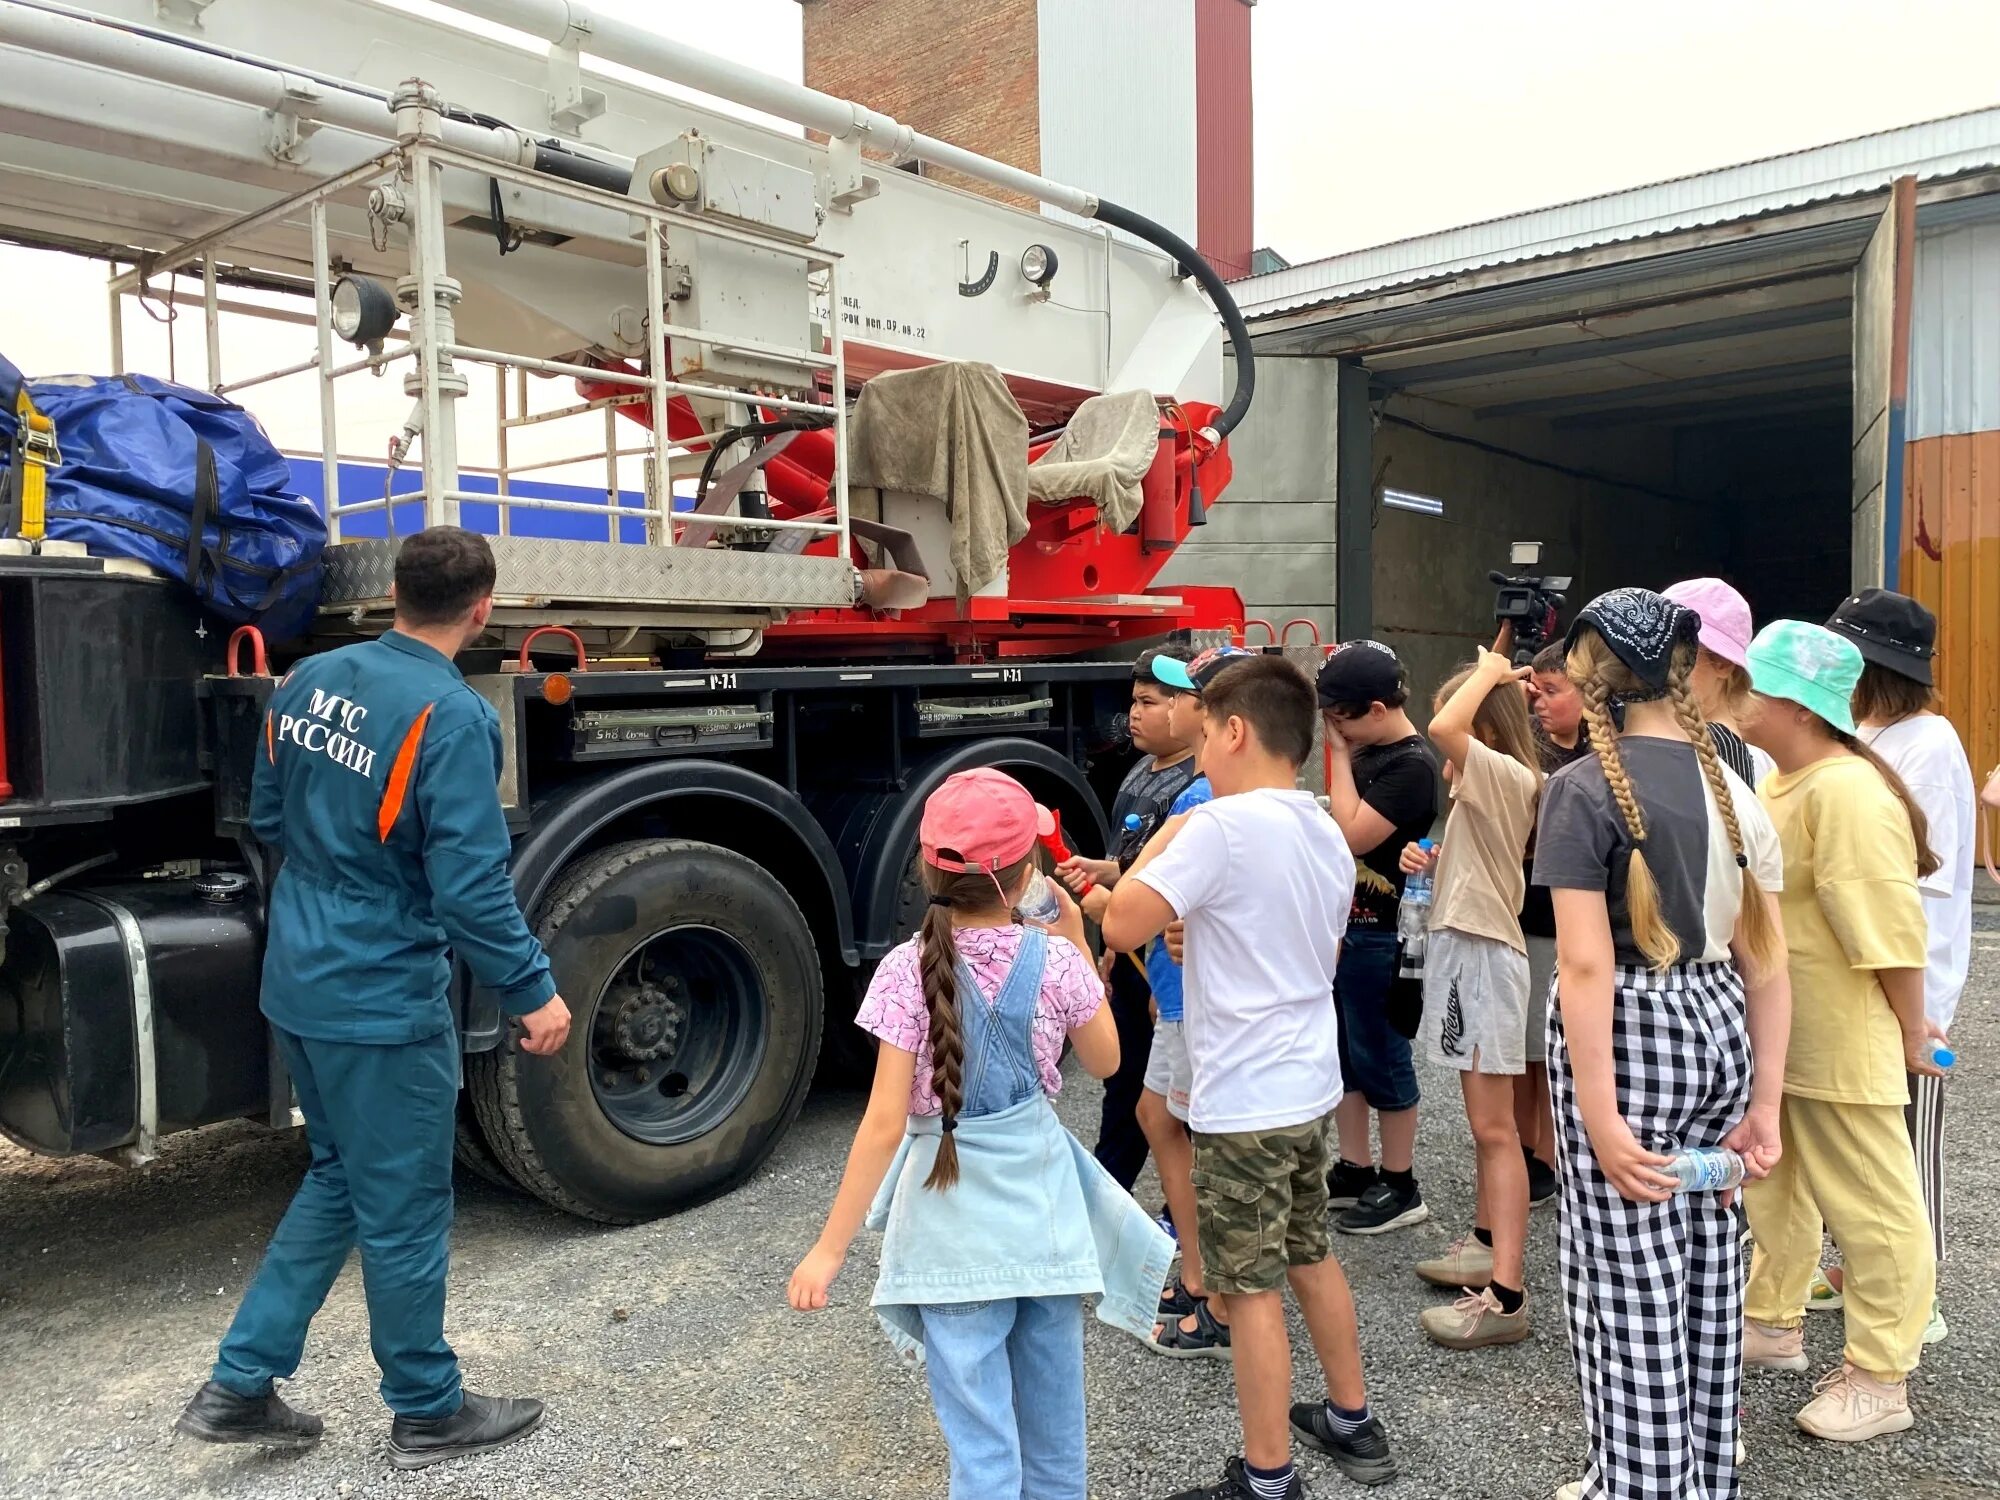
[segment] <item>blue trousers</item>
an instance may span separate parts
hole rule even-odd
[[[374,1356],[382,1373],[381,1398],[398,1415],[419,1418],[449,1416],[462,1404],[458,1360],[443,1336],[449,1229],[453,1215],[452,1168],[454,1119],[460,1074],[457,1037],[450,1029],[422,1042],[397,1045],[367,1045],[306,1039],[273,1027],[293,1078],[311,1149],[310,1166],[220,1347],[212,1378],[237,1394],[257,1397],[297,1371],[310,1321],[322,1305],[353,1247],[359,1244]]]
[[[950,1453],[949,1500],[1086,1500],[1086,1466],[1082,1298],[1075,1295],[922,1306],[927,1375],[937,1416]]]

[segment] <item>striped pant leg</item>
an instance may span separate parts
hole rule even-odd
[[[1943,1121],[1945,1079],[1911,1073],[1908,1078],[1911,1098],[1904,1113],[1917,1163],[1919,1183],[1938,1261],[1945,1259],[1945,1203]]]

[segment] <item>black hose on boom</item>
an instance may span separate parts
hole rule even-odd
[[[1113,203],[1099,199],[1095,219],[1136,236],[1174,257],[1185,271],[1193,276],[1213,301],[1228,334],[1236,367],[1236,383],[1229,404],[1211,426],[1218,436],[1227,436],[1240,422],[1251,404],[1255,383],[1254,355],[1247,326],[1225,283],[1196,249],[1162,225]]]

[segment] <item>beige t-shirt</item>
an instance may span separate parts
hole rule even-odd
[[[1526,953],[1519,917],[1525,893],[1524,856],[1535,817],[1539,775],[1510,756],[1490,748],[1475,737],[1469,739],[1465,766],[1452,780],[1451,806],[1437,868],[1430,928],[1492,938]]]

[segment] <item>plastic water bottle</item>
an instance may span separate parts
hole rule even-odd
[[[1052,926],[1061,919],[1063,912],[1060,900],[1048,877],[1038,869],[1031,872],[1016,912],[1022,920]]]
[[[1949,1070],[1954,1066],[1956,1059],[1956,1051],[1943,1042],[1933,1041],[1929,1054],[1930,1060],[1941,1069]]]
[[[1420,939],[1427,932],[1434,885],[1432,873],[1427,870],[1422,873],[1407,875],[1398,909],[1398,936],[1406,943]],[[1419,841],[1418,848],[1428,854],[1435,848],[1434,842],[1427,838]]]
[[[1723,1147],[1685,1149],[1674,1156],[1663,1172],[1677,1180],[1681,1192],[1715,1192],[1737,1187],[1745,1180],[1745,1167],[1742,1157],[1732,1149]]]

